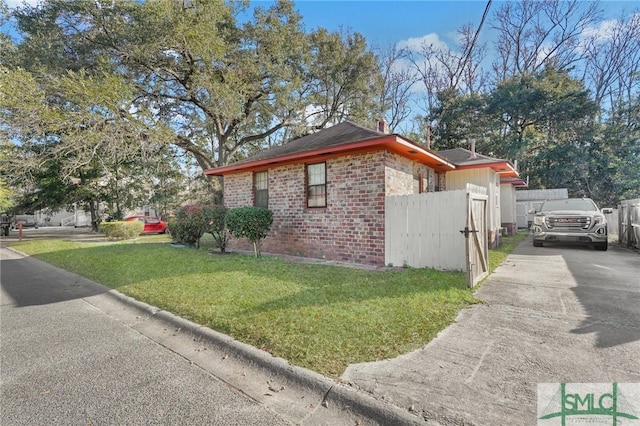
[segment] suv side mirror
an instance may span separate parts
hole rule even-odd
[[[611,214],[613,213],[613,209],[611,208],[604,208],[601,210],[603,214]]]

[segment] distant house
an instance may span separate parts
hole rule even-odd
[[[385,265],[385,197],[445,190],[446,174],[457,167],[441,155],[398,135],[368,129],[348,121],[256,154],[244,160],[225,166],[206,171],[206,175],[224,177],[224,203],[227,208],[246,206],[268,207],[274,214],[274,222],[271,231],[263,244],[263,251],[376,265]],[[233,241],[236,248],[251,248],[240,241]]]
[[[567,188],[553,188],[551,189],[541,189],[525,190],[519,189],[516,193],[516,212],[517,227],[521,229],[526,229],[530,227],[533,220],[534,214],[528,212],[538,210],[546,200],[565,199],[569,197]]]
[[[518,173],[513,164],[507,160],[495,158],[476,153],[475,149],[469,150],[461,148],[441,150],[437,153],[456,166],[453,170],[446,172],[446,186],[447,190],[463,189],[468,182],[480,186],[486,187],[488,192],[488,239],[490,247],[495,247],[499,242],[499,237],[502,233],[502,227],[513,228],[515,220],[505,223],[502,219],[501,179],[508,178],[518,178]]]
[[[509,177],[500,179],[501,221],[502,227],[508,235],[515,235],[519,226],[518,225],[517,192],[516,188],[525,188],[528,186],[527,182],[520,178]]]

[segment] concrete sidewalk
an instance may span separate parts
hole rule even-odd
[[[460,312],[456,322],[423,348],[395,359],[349,366],[341,378],[380,399],[419,414],[425,419],[454,425],[537,425],[537,383],[640,383],[640,255],[613,245],[605,254],[586,247],[554,247],[534,248],[529,237],[508,258],[481,287],[476,295],[485,302]],[[640,401],[635,401],[635,415],[640,416]]]

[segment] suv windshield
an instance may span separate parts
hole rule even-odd
[[[541,209],[542,212],[559,211],[598,211],[597,207],[593,201],[589,199],[564,199],[562,200],[556,200],[546,201],[543,205]]]

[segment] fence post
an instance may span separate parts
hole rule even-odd
[[[627,244],[628,248],[633,246],[634,233],[633,235],[632,217],[631,212],[632,214],[632,203],[629,201],[626,202],[627,206],[627,216],[625,220],[627,232],[626,239]]]

